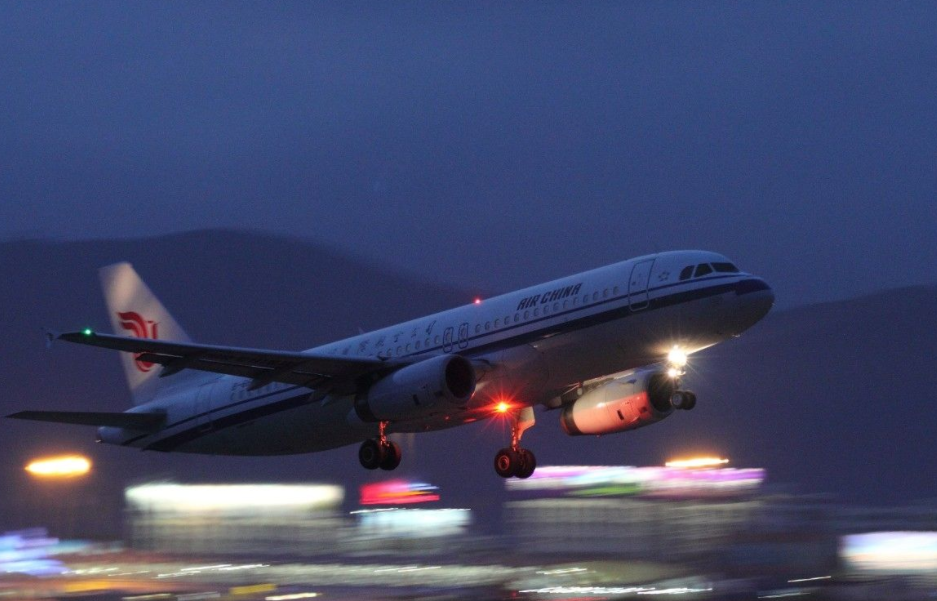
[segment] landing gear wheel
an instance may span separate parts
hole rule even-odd
[[[696,405],[696,401],[697,399],[695,393],[687,391],[684,393],[687,397],[687,402],[683,409],[688,410],[692,410]]]
[[[520,463],[520,458],[518,454],[510,448],[503,448],[495,455],[494,465],[496,472],[503,478],[509,478],[515,475]]]
[[[524,479],[529,478],[534,472],[536,468],[536,459],[533,453],[526,449],[519,449],[520,463],[516,471],[515,475],[517,478]]]
[[[359,449],[359,461],[364,468],[370,470],[375,470],[382,465],[383,454],[378,440],[374,439],[369,439],[364,441]]]
[[[671,404],[674,409],[681,410],[685,407],[687,400],[684,392],[679,390],[674,392],[671,396]]]
[[[400,446],[396,443],[388,440],[385,445],[382,446],[382,456],[379,467],[383,470],[387,471],[391,471],[395,469],[399,466],[401,459],[401,451]]]
[[[696,396],[692,391],[676,390],[671,397],[671,404],[674,409],[683,410],[690,410],[694,408],[696,404]]]

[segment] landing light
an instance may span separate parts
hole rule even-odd
[[[668,377],[672,378],[677,378],[681,376],[682,374],[681,370],[678,369],[678,368],[672,367],[667,370],[667,373]]]
[[[501,401],[495,407],[495,411],[502,414],[506,413],[510,410],[510,406],[507,402]]]
[[[675,367],[682,367],[686,365],[688,357],[686,352],[675,345],[668,354],[668,362]]]

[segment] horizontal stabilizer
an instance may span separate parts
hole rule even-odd
[[[165,414],[159,413],[133,413],[50,411],[23,411],[6,416],[10,418],[80,425],[113,427],[144,431],[154,431],[159,429],[165,424],[166,418]]]

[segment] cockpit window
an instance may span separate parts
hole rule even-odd
[[[694,267],[693,265],[686,267],[680,272],[679,280],[682,281],[691,278],[693,273]]]
[[[713,271],[712,267],[708,264],[699,264],[696,268],[695,277],[700,277],[712,273]]]
[[[717,262],[712,264],[712,266],[716,272],[727,273],[737,273],[740,271],[734,264],[726,262]]]

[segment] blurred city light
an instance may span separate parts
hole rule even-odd
[[[362,485],[360,489],[360,504],[364,506],[373,505],[397,505],[422,503],[439,501],[438,487],[426,483],[400,480],[389,481]]]
[[[727,497],[756,492],[765,480],[765,471],[759,468],[736,469],[732,468],[703,468],[691,470],[679,467],[581,466],[542,466],[527,480],[510,479],[505,482],[509,491],[534,492],[541,494],[580,497],[600,497],[635,496],[669,498],[696,497]]]
[[[682,459],[669,461],[665,463],[665,466],[669,468],[702,468],[715,467],[729,463],[729,459],[714,457],[697,457],[699,458]]]
[[[182,511],[247,510],[258,507],[325,507],[342,503],[344,492],[342,487],[330,485],[247,484],[239,485],[184,485],[169,483],[162,483],[129,487],[124,494],[131,505],[165,509],[173,508]]]
[[[841,555],[845,564],[852,569],[862,572],[876,572],[898,574],[911,574],[919,572],[932,572],[937,570],[937,532],[875,532],[862,534],[848,535],[842,538]]]
[[[40,477],[59,478],[64,478],[81,476],[86,474],[90,471],[92,464],[88,458],[76,455],[37,459],[32,461],[24,469],[33,475]]]

